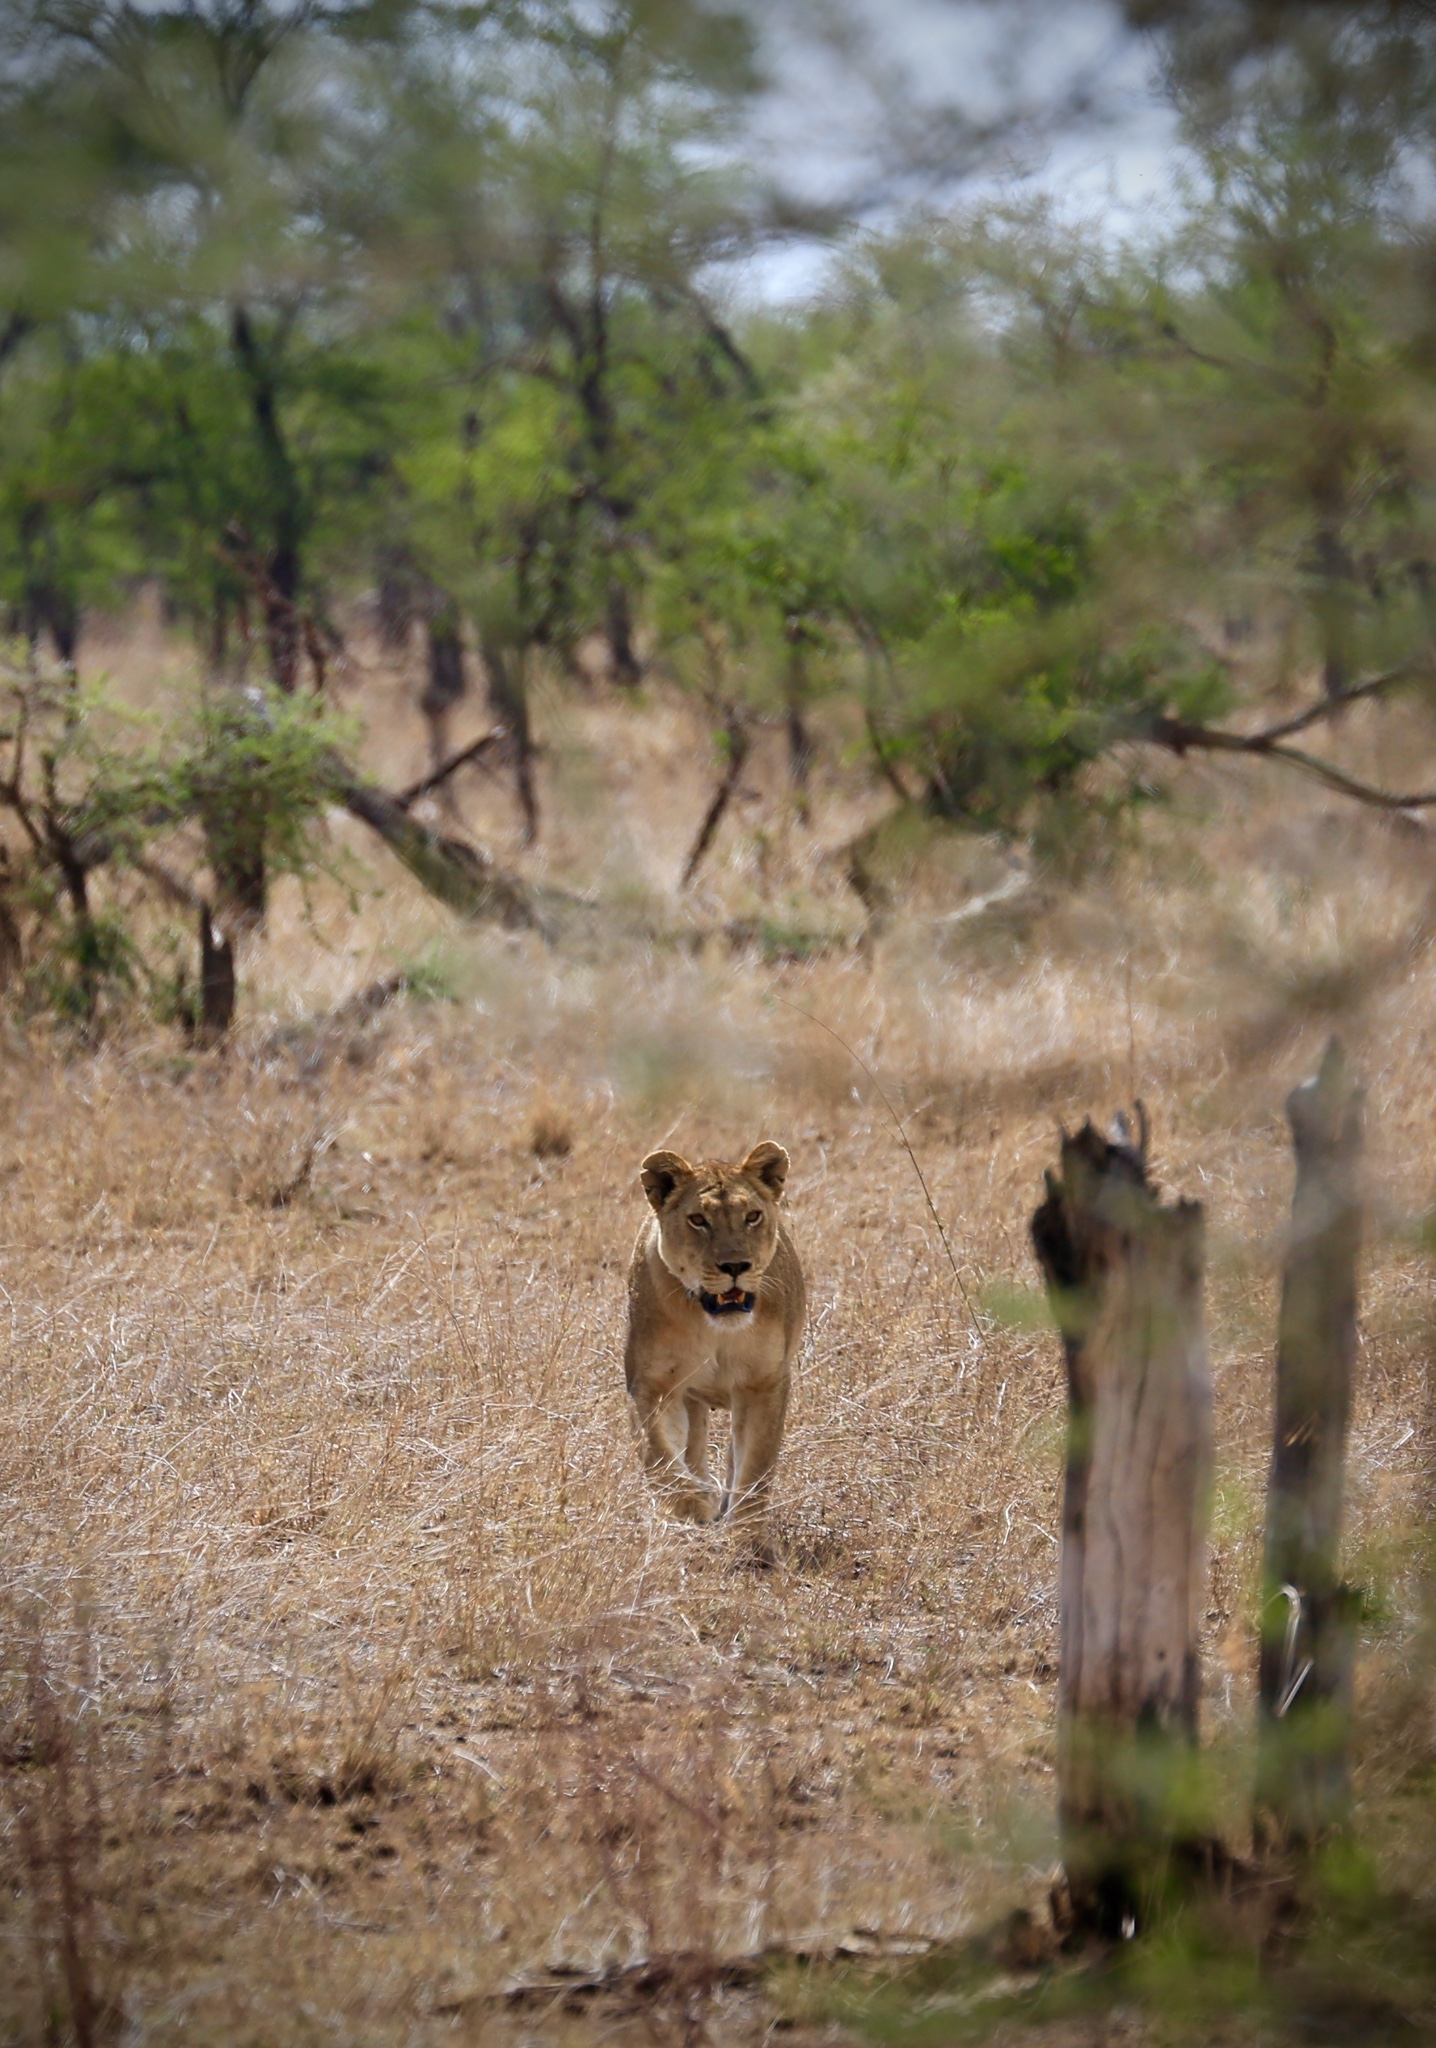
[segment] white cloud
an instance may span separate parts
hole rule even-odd
[[[754,110],[749,145],[779,183],[811,205],[830,205],[879,225],[919,201],[970,202],[1013,182],[1051,191],[1117,233],[1131,232],[1170,196],[1178,153],[1175,119],[1156,91],[1151,50],[1126,28],[1108,0],[787,0],[760,17],[772,85]],[[744,296],[789,300],[808,296],[820,285],[827,261],[821,242],[798,236],[746,266],[733,281]]]

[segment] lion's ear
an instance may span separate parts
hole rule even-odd
[[[641,1178],[647,1199],[655,1212],[661,1212],[677,1187],[693,1176],[694,1168],[682,1156],[671,1150],[661,1150],[651,1154],[642,1161]]]
[[[781,1197],[789,1169],[789,1155],[783,1147],[772,1141],[762,1141],[753,1148],[742,1162],[739,1170],[742,1174],[764,1186],[776,1200]]]

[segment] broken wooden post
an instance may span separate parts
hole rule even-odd
[[[1032,1219],[1033,1240],[1064,1343],[1068,1375],[1069,1419],[1062,1529],[1059,1716],[1060,1827],[1069,1901],[1076,1923],[1115,1937],[1143,1925],[1196,1845],[1176,1814],[1179,1786],[1196,1733],[1199,1682],[1197,1636],[1206,1579],[1206,1515],[1211,1454],[1211,1379],[1203,1319],[1204,1227],[1200,1204],[1163,1205],[1147,1177],[1145,1116],[1135,1145],[1123,1119],[1113,1142],[1088,1123],[1074,1138],[1063,1134],[1059,1172],[1047,1174],[1047,1198]]]
[[[1351,1085],[1341,1047],[1333,1038],[1316,1077],[1291,1091],[1286,1106],[1297,1161],[1292,1220],[1284,1268],[1277,1347],[1275,1432],[1267,1498],[1256,1805],[1256,1838],[1268,1847],[1308,1848],[1345,1824],[1350,1807],[1348,1748],[1357,1599],[1337,1576],[1344,1462],[1356,1350],[1357,1265],[1361,1226],[1358,1168],[1362,1141],[1362,1093]]]

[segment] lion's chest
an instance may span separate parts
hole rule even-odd
[[[735,1392],[770,1383],[783,1372],[782,1330],[766,1319],[745,1320],[743,1328],[731,1330],[722,1325],[694,1331],[689,1351],[681,1372],[685,1392],[706,1400],[713,1406],[728,1407]]]

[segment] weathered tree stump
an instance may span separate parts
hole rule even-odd
[[[1119,1138],[1109,1142],[1090,1124],[1062,1142],[1059,1172],[1047,1174],[1047,1198],[1032,1219],[1033,1240],[1063,1340],[1068,1374],[1069,1420],[1062,1528],[1059,1719],[1060,1829],[1070,1908],[1077,1924],[1112,1937],[1131,1932],[1151,1918],[1167,1890],[1209,1852],[1179,1814],[1182,1781],[1196,1735],[1199,1682],[1197,1636],[1206,1580],[1206,1516],[1211,1455],[1211,1380],[1203,1318],[1204,1222],[1199,1203],[1163,1205],[1147,1177],[1145,1117],[1137,1144],[1119,1120]]]
[[[1357,1268],[1361,1229],[1358,1171],[1362,1140],[1362,1095],[1350,1082],[1340,1045],[1332,1039],[1317,1077],[1292,1090],[1286,1105],[1296,1157],[1296,1178],[1279,1316],[1274,1440],[1267,1499],[1255,1831],[1264,1848],[1307,1849],[1347,1822],[1350,1795],[1348,1753],[1357,1599],[1337,1578],[1344,1463],[1356,1352]]]

